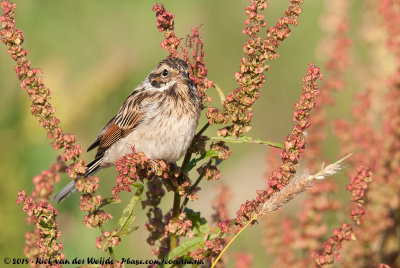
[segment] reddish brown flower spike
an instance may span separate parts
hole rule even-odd
[[[35,231],[26,233],[26,245],[24,249],[24,253],[28,257],[40,258],[45,259],[61,260],[65,259],[65,254],[60,252],[63,248],[62,244],[56,242],[60,235],[56,221],[56,217],[59,213],[51,204],[43,201],[34,202],[33,198],[26,194],[25,191],[19,191],[17,200],[16,201],[18,205],[23,205],[23,210],[28,216],[28,222],[32,222],[35,227]]]
[[[62,156],[64,161],[71,160],[74,161],[67,170],[68,176],[75,178],[84,173],[85,162],[78,160],[82,152],[80,145],[75,145],[75,139],[74,135],[64,134],[59,125],[60,120],[55,117],[55,109],[50,102],[50,91],[43,83],[42,73],[40,69],[31,67],[31,62],[27,59],[28,51],[22,48],[23,38],[22,31],[16,29],[14,15],[16,5],[6,0],[0,2],[0,6],[4,13],[0,18],[1,27],[0,30],[0,36],[3,43],[7,46],[9,55],[15,60],[17,64],[14,68],[20,81],[20,85],[28,94],[31,100],[31,112],[36,118],[40,126],[44,128],[47,132],[47,137],[54,140],[51,145],[57,150],[64,148]]]
[[[357,172],[357,175],[351,178],[351,183],[346,186],[347,190],[351,192],[351,199],[355,207],[352,211],[350,215],[351,219],[358,225],[363,221],[363,215],[365,214],[364,203],[365,195],[369,185],[372,181],[370,169],[364,167],[360,167]]]
[[[267,63],[268,60],[272,60],[278,57],[276,50],[280,44],[280,42],[288,37],[290,33],[290,25],[296,26],[298,22],[298,17],[301,12],[300,4],[304,1],[300,0],[290,0],[291,4],[285,12],[284,16],[278,20],[277,24],[273,27],[268,28],[266,37],[263,41],[259,34],[266,26],[262,12],[268,5],[265,0],[251,0],[251,5],[247,6],[245,10],[248,17],[245,21],[245,27],[242,33],[248,36],[248,40],[243,47],[243,51],[245,55],[241,60],[239,71],[235,75],[239,87],[226,96],[226,100],[223,105],[223,111],[213,108],[209,109],[207,115],[210,123],[227,124],[228,122],[232,124],[221,129],[218,134],[222,136],[231,135],[236,137],[251,130],[250,124],[253,114],[251,106],[260,96],[259,90],[265,81],[265,77],[263,73],[271,68]]]
[[[156,12],[157,22],[156,22],[158,30],[161,32],[164,32],[165,39],[160,43],[160,46],[167,49],[170,56],[179,57],[179,54],[177,49],[180,44],[180,40],[175,36],[174,29],[174,15],[166,10],[162,4],[155,3],[152,10]]]

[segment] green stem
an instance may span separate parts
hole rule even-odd
[[[208,121],[200,130],[196,135],[197,136],[202,135],[206,129],[210,126],[210,124]]]
[[[277,148],[282,149],[285,147],[282,144],[266,140],[260,139],[254,139],[251,137],[246,136],[242,136],[237,138],[232,136],[227,136],[225,137],[210,137],[211,140],[223,141],[227,142],[236,143],[251,143],[262,144]]]
[[[181,210],[181,197],[179,193],[175,190],[176,191],[174,195],[172,214],[173,218],[172,221],[174,222],[178,220]],[[181,168],[181,173],[179,177],[178,178],[178,183],[180,184],[182,180],[183,175],[187,170],[191,159],[192,153],[188,151],[185,155]],[[178,238],[174,235],[172,235],[170,239],[170,250],[171,250],[177,247],[178,243]],[[200,135],[211,125],[207,122],[200,130],[196,135]]]
[[[175,192],[174,196],[173,207],[172,215],[173,217],[172,221],[174,222],[178,220],[180,212],[180,206],[181,196],[178,194],[180,193]],[[172,250],[177,247],[178,243],[178,240],[176,235],[172,235],[171,237],[170,244],[170,250]]]
[[[206,173],[202,173],[195,182],[192,186],[191,189],[193,189],[198,186],[198,185],[201,181],[205,174]],[[180,210],[182,212],[186,206],[189,200],[188,197],[186,197],[183,202]],[[210,160],[208,164],[210,164],[211,160]]]
[[[110,256],[113,260],[116,260],[113,249],[111,248],[113,247],[109,247],[106,249],[108,249]],[[105,231],[104,227],[101,225],[100,224],[99,228],[102,233],[102,235]]]
[[[204,176],[204,174],[200,175],[198,179],[196,181],[192,186],[191,189],[194,189],[200,182]],[[183,202],[181,207],[180,211],[183,211],[187,204],[189,200],[188,197],[186,197]]]
[[[219,96],[221,104],[223,104],[224,103],[226,99],[224,94],[222,90],[218,85],[219,84],[213,83],[213,86],[216,90]]]
[[[181,173],[178,179],[179,183],[182,177],[184,172],[186,172],[187,169],[191,159],[192,154],[188,152],[187,152],[184,158],[181,168]]]
[[[238,236],[254,221],[261,215],[262,211],[261,209],[261,212],[257,214],[251,219],[247,222],[245,226],[235,235],[225,247],[221,253],[219,255],[215,261],[214,261],[212,266],[210,267],[213,268],[214,268],[218,261],[229,247]]]

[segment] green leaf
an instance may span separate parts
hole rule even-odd
[[[187,170],[189,171],[194,167],[195,167],[198,162],[204,159],[206,159],[212,157],[217,157],[217,158],[221,157],[221,153],[218,151],[212,150],[210,150],[200,156],[199,158],[195,158],[191,160],[188,166]]]
[[[227,234],[220,235],[221,231],[219,227],[217,226],[214,230],[214,232],[213,233],[209,235],[208,240],[211,240],[220,236],[222,238],[226,237],[227,236],[229,235]]]
[[[119,199],[116,200],[114,197],[107,197],[109,198],[105,198],[103,199],[101,205],[96,209],[100,209],[105,206],[109,204],[115,203],[119,203],[122,201]]]
[[[218,151],[212,150],[207,151],[204,155],[203,153],[203,159],[205,159],[211,157],[220,157],[221,155],[222,154]]]
[[[124,236],[128,235],[139,228],[139,226],[132,226],[128,227],[118,232],[118,236]]]
[[[43,228],[50,229],[54,229],[54,228],[51,223],[43,221],[44,220],[40,220],[39,222],[38,220],[39,225]]]
[[[120,227],[119,233],[125,233],[134,220],[135,219],[134,214],[134,210],[139,200],[140,201],[141,200],[141,196],[145,187],[141,184],[132,185],[137,188],[135,194],[131,199],[127,206],[125,207],[121,216],[118,220],[118,224]]]
[[[133,215],[134,211],[132,211],[132,214],[127,216],[121,216],[118,221],[118,225],[120,226],[120,230],[123,230],[127,228],[132,224],[136,217]]]
[[[170,251],[170,253],[164,258],[172,260],[182,256],[184,256],[190,252],[198,248],[202,248],[204,245],[204,237],[195,237],[183,243],[177,247]],[[172,263],[171,265],[166,265],[165,267],[172,267]]]
[[[282,149],[285,147],[282,144],[266,140],[255,138],[254,138],[247,136],[235,137],[231,136],[227,136],[225,137],[213,137],[209,138],[212,140],[223,141],[233,143],[251,143],[262,144],[277,148]]]
[[[186,208],[185,208],[184,212],[186,213],[188,219],[191,220],[192,224],[193,232],[195,236],[198,236],[203,237],[209,233],[211,229],[208,225],[206,219],[201,217],[200,214],[200,212],[196,212],[190,209]]]
[[[205,239],[207,236],[211,229],[208,225],[205,218],[201,217],[200,212],[196,212],[190,209],[186,208],[184,209],[188,219],[192,221],[193,232],[195,237],[188,240],[172,250],[165,258],[168,259],[175,259],[179,257],[184,257],[192,251],[198,248],[203,248]],[[170,267],[173,265],[166,265],[163,267]]]

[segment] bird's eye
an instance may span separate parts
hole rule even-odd
[[[163,76],[167,76],[168,74],[168,73],[167,69],[164,69],[162,73]]]

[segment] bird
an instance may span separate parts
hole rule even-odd
[[[189,147],[196,131],[200,115],[202,102],[197,89],[190,78],[189,68],[186,62],[178,58],[168,57],[160,62],[136,88],[130,94],[120,108],[116,115],[109,120],[99,133],[96,140],[88,147],[87,152],[97,148],[97,152],[93,161],[89,163],[83,177],[92,176],[100,169],[115,165],[120,158],[132,152],[132,146],[138,152],[142,152],[151,160],[159,159],[174,163],[184,155]],[[61,202],[76,190],[74,179],[55,195],[52,201]]]

